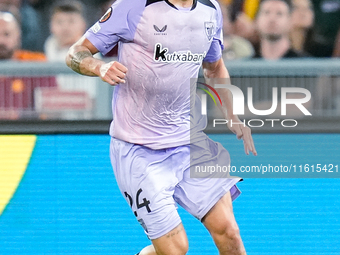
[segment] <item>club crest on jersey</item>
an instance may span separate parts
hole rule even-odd
[[[214,35],[215,26],[214,22],[210,22],[211,21],[207,22],[204,22],[205,27],[205,31],[209,41],[211,40]]]

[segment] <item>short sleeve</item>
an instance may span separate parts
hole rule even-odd
[[[145,1],[141,0],[116,0],[112,5],[107,11],[102,18],[98,21],[85,33],[85,37],[104,55],[110,51],[117,43],[119,41],[128,42],[133,40],[136,29],[145,7]]]
[[[223,43],[223,28],[222,30],[223,24],[223,20],[221,10],[218,4],[216,4],[216,17],[217,15],[215,33],[213,37],[211,45],[203,61],[212,63],[218,60],[222,57],[222,52],[224,48]]]

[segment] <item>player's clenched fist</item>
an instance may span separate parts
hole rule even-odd
[[[108,63],[101,65],[99,70],[100,72],[100,78],[111,85],[116,85],[120,83],[125,83],[125,77],[127,72],[127,68],[119,62],[113,61]]]

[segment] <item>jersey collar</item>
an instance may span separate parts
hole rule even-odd
[[[174,8],[178,10],[178,8],[170,2],[168,1],[170,0],[164,0],[167,4]],[[191,9],[189,10],[192,10],[196,8],[197,4],[197,0],[193,0],[193,4]]]

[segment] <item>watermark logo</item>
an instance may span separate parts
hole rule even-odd
[[[227,89],[231,92],[233,100],[232,105],[234,115],[245,115],[245,107],[248,107],[249,112],[257,116],[267,116],[272,114],[277,110],[280,102],[281,113],[280,111],[280,116],[287,116],[287,105],[295,105],[303,115],[308,116],[312,115],[308,109],[302,104],[308,103],[311,99],[311,95],[310,91],[304,88],[294,87],[282,87],[280,91],[281,97],[278,96],[278,87],[272,87],[272,97],[270,109],[264,109],[260,110],[255,108],[253,99],[254,95],[252,86],[247,88],[247,101],[245,101],[245,97],[243,91],[238,87],[234,85],[221,83],[221,81],[212,85],[207,84],[203,82],[197,81],[197,85],[201,85],[205,87],[199,87],[197,88],[205,92],[201,96],[201,115],[207,115],[207,94],[211,97],[214,102],[215,106],[218,106],[214,94],[218,99],[220,104],[222,107],[222,100],[217,90],[220,89]],[[269,122],[273,128],[275,123],[279,121],[283,127],[295,127],[299,123],[294,119],[264,119],[266,120],[258,119],[251,119],[247,121],[248,126],[253,127],[263,127],[265,122]],[[213,119],[213,127],[220,124],[227,124],[229,120],[223,119]],[[289,94],[299,95],[299,98],[289,98]],[[241,124],[246,125],[245,120],[241,123],[228,123],[231,124]]]
[[[219,101],[221,106],[222,106],[222,101],[219,95],[215,89],[211,86],[205,83],[201,82],[197,82],[197,84],[199,84],[207,88],[196,87],[199,89],[205,92],[211,97],[214,102],[214,103],[216,107],[217,105],[216,101],[213,95],[208,89],[210,89],[217,97]],[[202,115],[207,115],[207,96],[206,94],[202,94],[201,97],[201,102],[202,108],[201,106]]]

